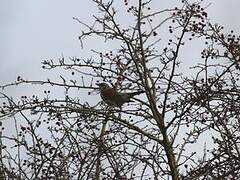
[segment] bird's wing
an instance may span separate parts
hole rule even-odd
[[[119,94],[125,103],[126,102],[134,102],[129,99],[132,98],[131,94],[129,93],[119,93]]]
[[[123,100],[120,94],[115,91],[116,90],[111,89],[107,89],[103,91],[102,90],[101,96],[104,102],[105,102],[110,105],[119,106],[121,106],[123,104]]]

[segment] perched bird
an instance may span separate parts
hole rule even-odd
[[[118,92],[109,86],[108,84],[104,83],[98,83],[97,85],[99,86],[100,92],[101,97],[103,101],[107,104],[111,106],[121,107],[124,103],[130,102],[134,102],[130,99],[132,98],[136,95],[138,95],[144,93],[144,91],[133,92],[127,93],[122,93]]]

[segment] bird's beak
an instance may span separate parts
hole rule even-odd
[[[97,86],[101,85],[99,84],[101,83],[96,83]]]

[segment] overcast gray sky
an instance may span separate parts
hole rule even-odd
[[[17,76],[20,75],[26,78],[35,80],[38,79],[47,79],[45,78],[52,75],[41,69],[41,62],[45,59],[55,59],[59,58],[63,55],[64,57],[75,56],[82,58],[91,56],[88,51],[81,50],[78,38],[81,31],[81,26],[72,19],[73,16],[77,17],[83,21],[89,22],[93,13],[97,10],[91,0],[6,0],[0,0],[0,85],[15,81]],[[240,31],[240,21],[239,19],[240,13],[239,9],[240,5],[240,0],[207,0],[213,4],[209,7],[209,17],[214,21],[224,26],[226,33],[232,29],[239,33]],[[21,88],[10,88],[5,90],[5,93],[12,95],[20,96],[25,93],[32,91],[25,88]],[[178,0],[155,0],[155,4],[154,8],[173,7],[169,4],[175,4]],[[86,44],[86,49],[91,48],[100,48],[99,44],[103,42],[95,42],[93,40]],[[122,4],[124,0],[115,0]],[[191,56],[189,52],[196,53],[189,50],[187,57]]]
[[[34,80],[39,79],[45,79],[52,76],[51,72],[46,71],[41,69],[41,62],[45,59],[55,59],[59,58],[63,55],[65,57],[76,56],[80,58],[89,58],[92,54],[86,49],[94,48],[100,50],[102,42],[93,39],[86,44],[84,50],[81,50],[78,38],[82,29],[82,27],[72,19],[73,16],[77,17],[83,21],[90,23],[92,16],[96,11],[95,5],[89,0],[17,0],[0,0],[0,84],[2,85],[16,80],[16,77],[19,75],[25,78]],[[225,26],[225,30],[236,29],[239,33],[240,26],[239,13],[240,1],[238,0],[206,0],[213,3],[209,8],[209,17],[214,21]],[[162,9],[168,7],[173,7],[179,1],[173,0],[154,0],[154,9]],[[23,88],[10,88],[5,90],[5,93],[12,95],[20,96],[24,93],[27,93],[33,90]],[[190,52],[195,53],[198,51],[197,47],[190,47],[192,48]],[[115,1],[122,5],[124,1],[120,0]],[[188,50],[187,58],[192,57]]]
[[[82,20],[87,22],[96,9],[94,8],[94,4],[88,0],[42,0],[38,1],[34,0],[0,0],[0,67],[0,84],[15,80],[17,75],[21,75],[25,77],[30,77],[33,79],[40,78],[42,73],[40,62],[45,59],[56,58],[61,57],[62,53],[65,57],[72,56],[77,56],[82,57],[87,55],[81,51],[79,42],[77,38],[81,30],[79,24],[73,21],[72,16],[78,17]],[[238,0],[212,0],[213,3],[209,9],[210,12],[209,17],[217,22],[224,25],[228,29],[233,28],[239,30],[240,22],[239,18],[240,12],[239,13],[240,1]],[[161,0],[158,7],[167,6],[169,4],[174,4],[176,0]],[[95,44],[88,44],[89,46],[93,46]],[[124,2],[119,0],[119,4]]]

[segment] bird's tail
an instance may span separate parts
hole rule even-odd
[[[129,92],[130,96],[131,97],[135,97],[133,96],[138,95],[144,93],[146,91],[139,91],[130,93]]]

